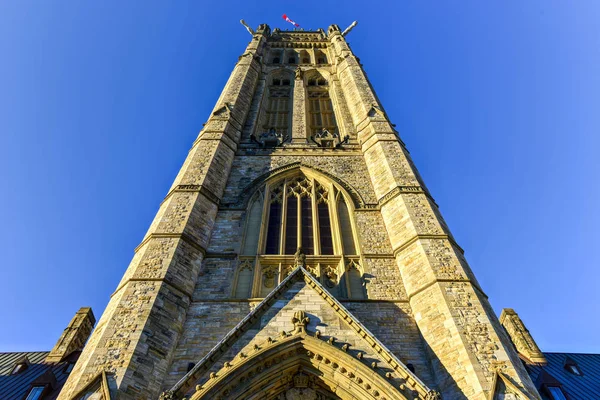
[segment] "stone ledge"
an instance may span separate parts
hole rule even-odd
[[[134,252],[136,253],[145,245],[152,239],[165,238],[174,238],[179,239],[185,242],[194,248],[202,253],[203,257],[207,254],[206,249],[200,245],[188,235],[184,233],[151,233],[135,248]]]
[[[447,240],[455,247],[460,251],[460,253],[464,255],[464,250],[457,244],[453,238],[445,234],[441,235],[423,234],[417,234],[403,243],[403,244],[394,249],[393,250],[394,257],[397,257],[399,253],[418,240],[423,239],[443,239]]]

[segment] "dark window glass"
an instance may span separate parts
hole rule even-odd
[[[547,390],[551,396],[552,400],[567,400],[565,395],[560,387],[547,387]]]
[[[288,63],[291,64],[295,64],[296,62],[295,58],[294,57],[290,57],[288,60]]]
[[[302,61],[303,64],[309,64],[310,62],[309,58],[303,58]]]
[[[275,57],[272,62],[274,63],[272,64],[278,64],[280,63],[280,59],[279,57]]]
[[[321,203],[316,207],[318,207],[319,229],[321,249],[321,254],[328,255],[333,255],[333,247],[331,229],[331,225],[329,215],[328,205],[325,203]]]
[[[308,86],[314,86],[316,85],[316,81],[314,80],[309,80],[308,82]]]
[[[307,254],[314,254],[314,237],[313,233],[312,210],[312,199],[308,196],[304,196],[306,197],[302,197],[301,203],[302,233],[302,243],[303,251]]]
[[[298,217],[298,201],[296,196],[292,194],[287,200],[287,213],[285,243],[285,254],[294,254],[297,250],[297,239]]]
[[[282,208],[280,203],[273,202],[270,206],[269,222],[268,223],[267,240],[265,254],[279,254],[279,240],[281,224],[281,208]]]
[[[290,81],[289,79],[285,79],[282,81],[282,85],[284,86],[288,86],[290,85]]]
[[[273,81],[273,85],[280,85],[281,81],[278,79],[274,79]]]
[[[44,391],[45,387],[43,386],[37,386],[32,388],[27,397],[26,400],[37,400],[41,399],[41,397]]]
[[[338,207],[340,226],[344,254],[352,255],[356,254],[356,252],[350,219],[349,212],[346,204],[343,198],[341,197],[338,203]]]

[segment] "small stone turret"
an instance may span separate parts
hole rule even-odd
[[[75,351],[79,351],[82,350],[93,329],[95,323],[95,319],[91,307],[82,307],[77,312],[49,354],[46,358],[46,362],[59,362]]]
[[[506,308],[501,311],[500,322],[505,328],[521,357],[526,359],[527,362],[532,364],[547,365],[547,360],[530,333],[516,312],[510,308]]]

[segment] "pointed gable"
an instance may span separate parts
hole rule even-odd
[[[355,370],[357,366],[369,368],[369,376],[374,374],[388,382],[400,393],[407,391],[418,393],[418,398],[424,398],[432,391],[416,376],[339,302],[325,290],[315,278],[302,267],[298,267],[285,279],[250,313],[233,329],[204,357],[191,369],[189,373],[167,393],[179,398],[195,386],[199,390],[192,398],[204,398],[197,393],[215,385],[210,380],[227,375],[230,369],[247,362],[253,356],[269,352],[272,348],[298,340],[311,343],[303,343],[302,348],[312,348],[320,343],[327,344],[326,350],[336,353],[335,359],[346,358],[348,363],[351,358]],[[299,321],[306,319],[303,329],[298,328]],[[316,357],[315,351],[307,351]]]

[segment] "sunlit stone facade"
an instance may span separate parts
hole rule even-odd
[[[216,104],[109,303],[62,392],[60,399],[84,398],[155,399],[440,399],[523,399],[539,397],[509,337],[498,320],[405,148],[339,27],[333,24],[325,31],[280,31],[261,24],[237,63]]]

